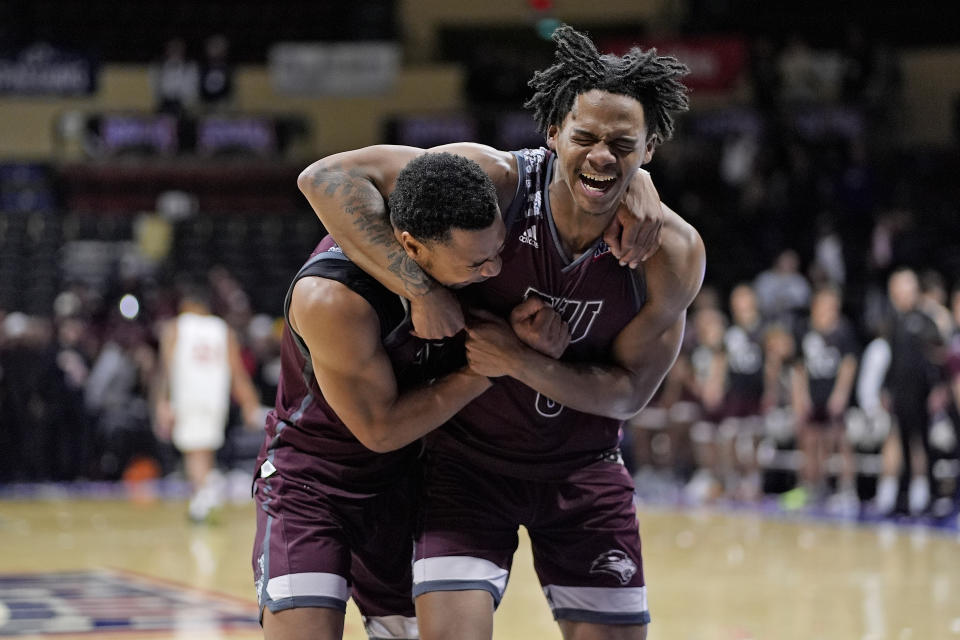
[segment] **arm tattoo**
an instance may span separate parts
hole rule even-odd
[[[401,281],[405,291],[411,296],[420,296],[435,287],[435,283],[398,245],[388,215],[383,196],[365,175],[355,169],[344,170],[341,165],[334,165],[328,169],[314,173],[313,186],[317,192],[336,201],[351,220],[354,227],[371,247],[379,246],[386,250],[386,268]]]
[[[390,263],[387,268],[402,281],[406,292],[412,296],[419,296],[425,294],[436,286],[435,282],[425,274],[418,264],[414,261],[402,250],[394,250],[388,256]]]

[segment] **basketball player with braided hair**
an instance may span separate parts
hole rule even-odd
[[[537,574],[565,639],[645,639],[649,617],[632,483],[618,451],[620,427],[646,405],[678,355],[687,309],[702,283],[706,255],[698,233],[670,209],[648,199],[654,191],[640,168],[673,133],[673,116],[687,107],[684,66],[672,58],[635,48],[622,57],[600,54],[587,36],[564,26],[554,34],[556,63],[535,75],[530,84],[536,92],[529,102],[548,147],[507,152],[465,142],[436,148],[473,159],[489,174],[497,190],[507,230],[499,275],[456,292],[466,309],[466,348],[471,370],[490,378],[493,385],[427,438],[421,532],[416,540],[413,590],[422,638],[490,639],[494,612],[504,593],[521,523],[529,531]],[[421,270],[407,262],[389,230],[384,203],[402,166],[426,150],[407,147],[376,146],[331,156],[308,167],[297,182],[321,220],[355,262],[389,288],[411,297],[411,307],[419,305],[444,318],[455,331],[460,307],[444,308]],[[661,247],[646,260],[622,259],[607,241],[609,229],[636,203],[637,191],[643,206],[662,210]],[[520,343],[509,327],[537,320],[538,309],[519,319],[511,310],[530,298],[542,300],[565,320],[571,341],[559,358],[550,358]]]

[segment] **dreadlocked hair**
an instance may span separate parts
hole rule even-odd
[[[632,48],[622,57],[608,54],[600,55],[591,39],[566,24],[555,31],[552,37],[556,44],[555,63],[543,71],[537,71],[528,84],[536,93],[523,105],[534,110],[534,117],[542,134],[546,136],[550,125],[560,126],[579,95],[594,89],[627,96],[638,100],[643,106],[648,129],[648,138],[657,145],[671,138],[674,130],[674,114],[688,110],[689,106],[686,87],[680,80],[689,73],[688,67],[673,57],[657,55],[656,49],[643,50],[637,47]]]

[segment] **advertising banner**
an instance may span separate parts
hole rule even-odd
[[[89,95],[96,91],[99,65],[91,56],[67,51],[45,43],[36,43],[12,55],[0,55],[0,94],[29,96],[46,95],[66,96]]]

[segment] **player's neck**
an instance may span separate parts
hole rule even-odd
[[[615,213],[615,208],[604,214],[597,214],[586,211],[578,207],[570,194],[568,186],[561,181],[555,180],[551,183],[548,193],[550,201],[550,209],[559,238],[566,252],[575,258],[592,247],[602,235]]]

